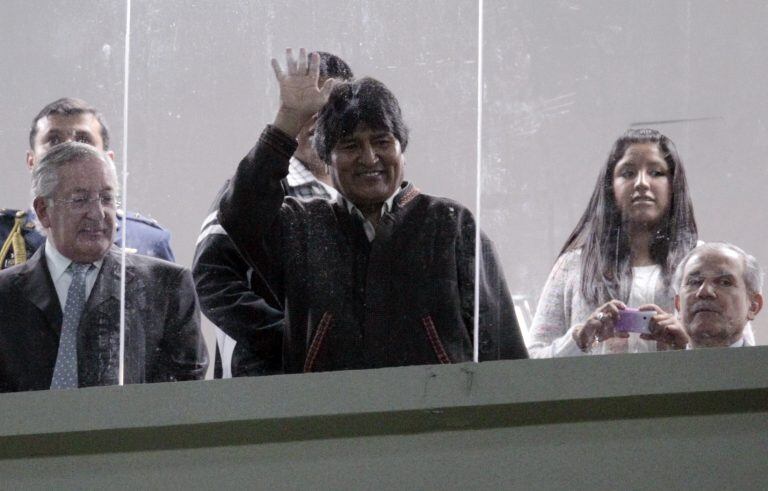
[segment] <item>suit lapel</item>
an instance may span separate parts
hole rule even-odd
[[[118,381],[119,353],[120,293],[120,281],[121,271],[119,250],[112,247],[105,257],[93,288],[89,296],[80,322],[78,347],[79,373],[81,385],[88,386],[115,385]],[[126,267],[126,292],[131,286],[130,281],[133,277],[132,268]]]
[[[119,249],[113,246],[108,252],[104,259],[96,281],[87,301],[85,309],[86,314],[93,312],[107,312],[112,313],[113,309],[111,303],[116,301],[119,306],[120,296],[121,258]],[[135,275],[130,260],[130,256],[126,256],[127,260],[125,275],[126,293],[131,285],[132,287]]]
[[[24,296],[43,313],[47,321],[48,327],[56,333],[57,337],[60,336],[62,320],[62,309],[59,302],[59,298],[52,281],[44,255],[45,245],[44,243],[24,266],[16,280],[17,287],[22,291]]]
[[[93,287],[86,303],[84,315],[88,315],[94,312],[98,312],[109,308],[109,300],[119,302],[120,288],[120,263],[113,258],[110,250],[105,257],[95,283]]]

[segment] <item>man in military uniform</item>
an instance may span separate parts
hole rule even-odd
[[[77,141],[89,144],[105,152],[113,159],[114,153],[109,148],[109,131],[102,115],[92,106],[82,100],[71,98],[61,98],[45,106],[33,120],[29,136],[29,149],[26,156],[27,167],[31,171],[44,153],[54,146],[67,141]],[[44,237],[36,228],[34,210],[0,209],[0,269],[26,262],[44,241]],[[136,213],[125,214],[125,221],[128,251],[174,261],[174,256],[170,246],[170,233],[153,220]],[[115,244],[122,247],[122,233],[120,228],[124,220],[118,219]],[[124,211],[118,211],[118,218],[123,218]]]

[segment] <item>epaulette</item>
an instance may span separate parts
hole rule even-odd
[[[21,219],[23,225],[20,227],[27,230],[24,233],[31,230],[34,230],[36,226],[34,218],[34,213],[30,213],[29,210],[19,210],[2,208],[0,211],[0,218],[12,223],[15,223],[16,219]]]
[[[21,210],[0,208],[0,223],[6,223],[10,226],[15,223],[17,219],[21,219],[23,224],[22,229],[32,230],[35,229],[35,224],[33,216],[29,212],[28,210]]]
[[[22,217],[26,216],[26,211],[13,209],[0,208],[0,216],[11,218],[16,218],[17,216]]]
[[[160,230],[164,230],[155,219],[149,218],[144,216],[137,212],[126,213],[121,209],[117,211],[117,215],[118,219],[122,218],[124,214],[127,221],[136,222],[153,227]]]
[[[26,262],[28,256],[24,236],[24,230],[29,224],[26,210],[16,210],[2,209],[2,217],[13,218],[13,225],[8,232],[7,236],[0,244],[0,270],[13,265],[17,265]]]

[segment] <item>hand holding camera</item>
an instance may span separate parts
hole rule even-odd
[[[587,352],[595,342],[600,342],[613,337],[628,337],[629,333],[616,331],[614,327],[620,316],[621,312],[627,309],[626,305],[622,302],[618,300],[611,300],[601,306],[592,313],[583,324],[574,329],[573,334],[574,339],[581,350]]]
[[[662,351],[672,349],[685,349],[690,342],[690,338],[680,322],[674,313],[667,313],[659,307],[653,304],[640,306],[638,310],[651,315],[648,333],[641,333],[640,338],[647,340],[653,340],[657,341],[657,350]]]

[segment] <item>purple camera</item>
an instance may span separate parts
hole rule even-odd
[[[650,334],[650,322],[655,313],[654,311],[640,311],[637,309],[627,308],[620,311],[618,319],[614,326],[614,330],[620,332],[632,332]]]

